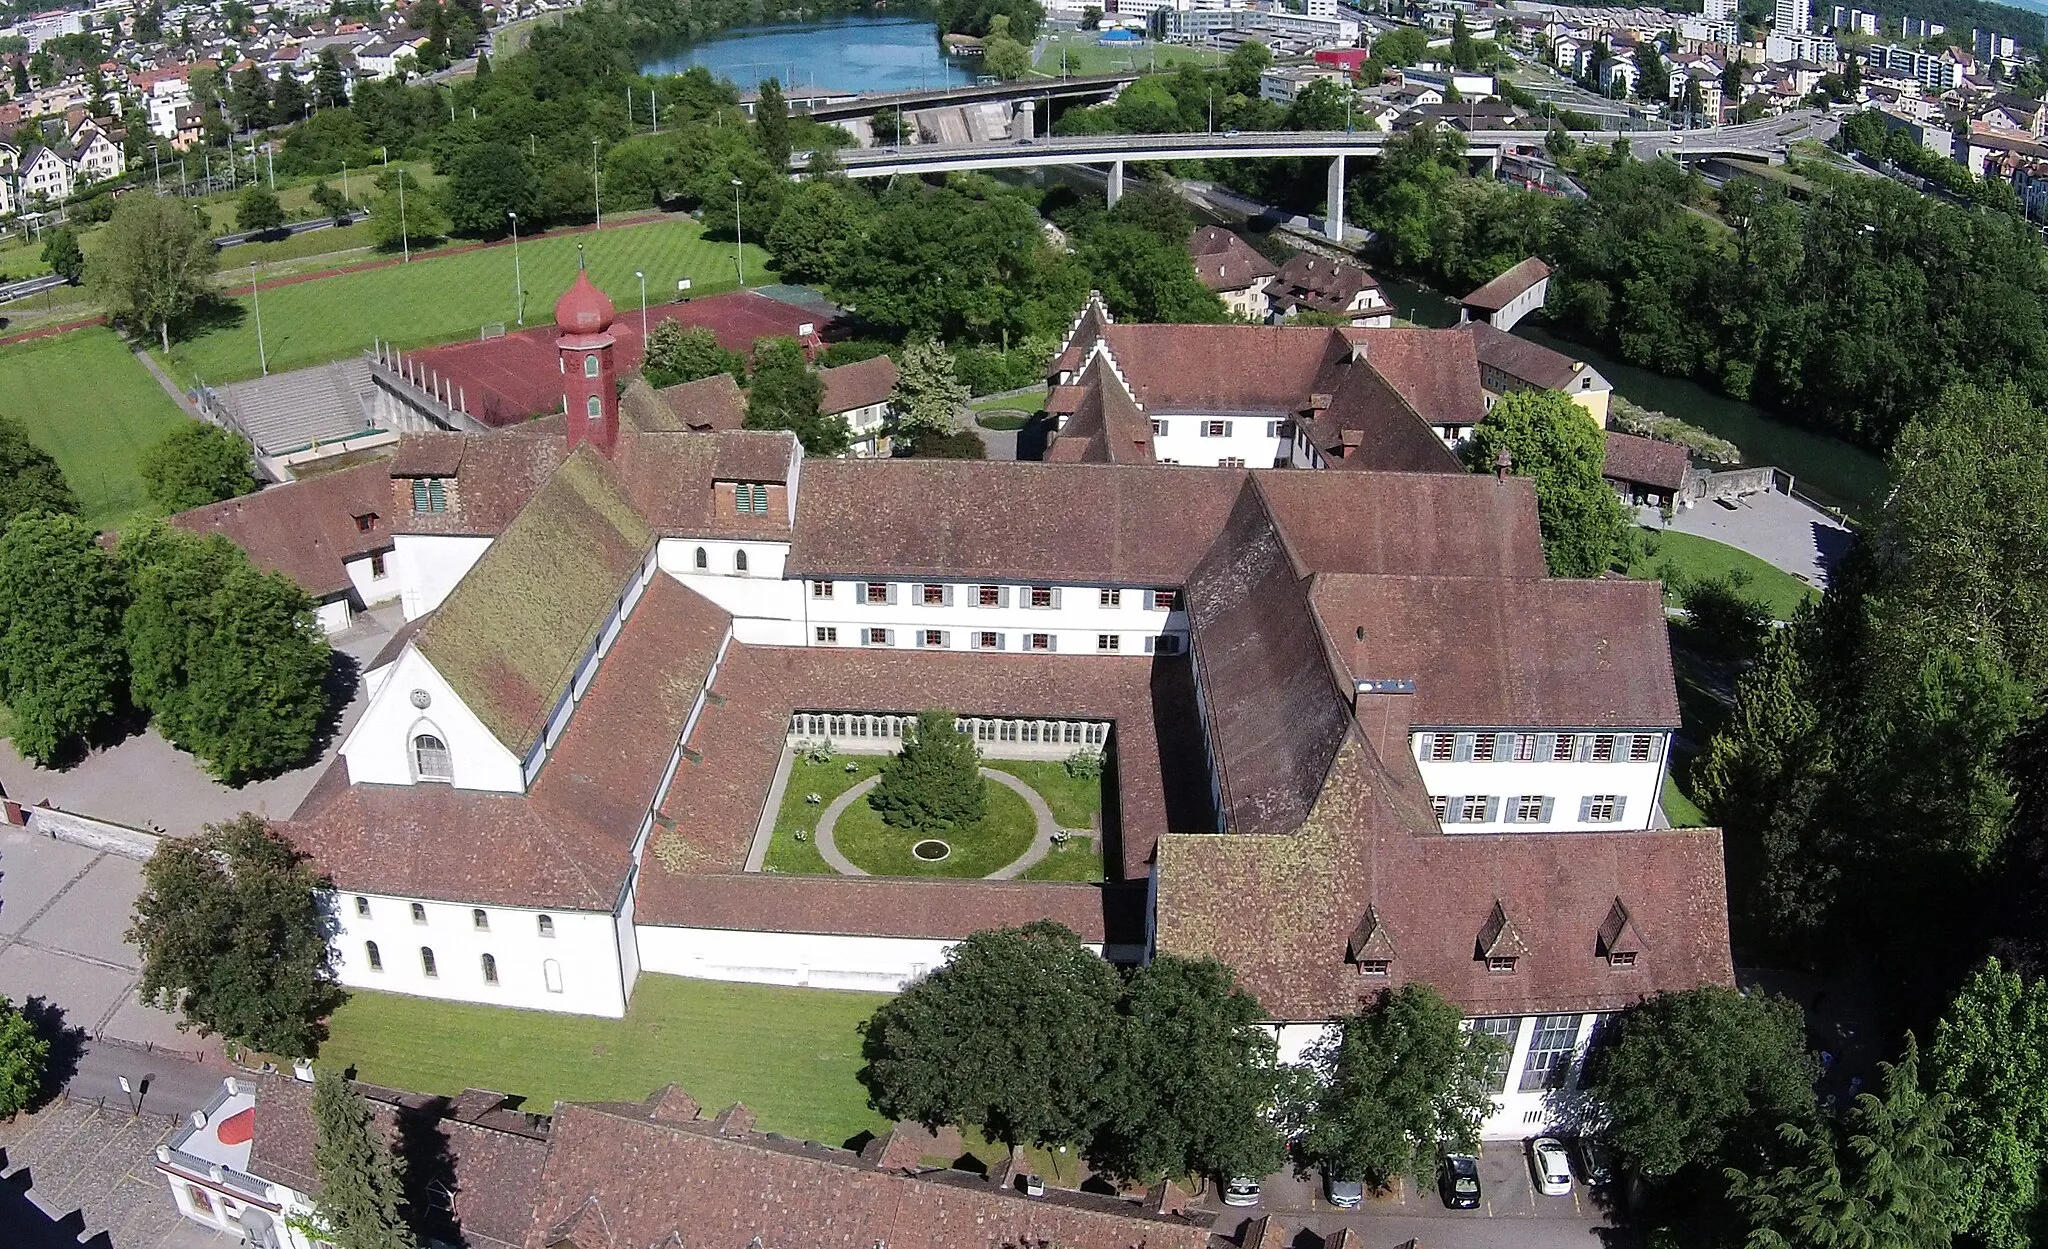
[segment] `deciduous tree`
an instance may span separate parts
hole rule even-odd
[[[1073,1145],[1085,1141],[1099,1122],[1099,1086],[1116,1026],[1118,974],[1068,929],[1048,920],[1014,928],[980,932],[951,948],[943,965],[879,1008],[862,1026],[864,1066],[859,1074],[872,1106],[887,1118],[914,1120],[932,1129],[951,1124],[973,1125],[990,1139],[1010,1144]]]
[[[510,232],[509,212],[517,213],[520,221],[530,226],[538,220],[542,189],[523,149],[501,142],[484,142],[465,147],[455,158],[444,191],[444,209],[454,231],[467,237],[498,238]]]
[[[891,826],[933,831],[963,828],[977,823],[986,812],[985,781],[979,774],[980,756],[971,737],[956,727],[954,713],[940,709],[920,712],[914,730],[898,753],[884,763],[879,781],[868,797],[871,807]]]
[[[379,186],[386,189],[371,203],[369,221],[370,235],[376,247],[389,251],[411,243],[445,237],[451,231],[451,224],[435,196],[427,192],[407,171],[400,169],[389,177],[389,186],[385,187],[386,178],[379,178]]]
[[[866,224],[869,205],[841,179],[824,178],[804,181],[788,192],[765,242],[783,276],[792,280],[830,282],[836,280],[852,247],[857,246]]]
[[[809,455],[832,456],[846,450],[852,434],[842,419],[822,415],[823,383],[809,365],[800,346],[793,339],[775,338],[758,341],[755,348],[753,377],[748,396],[747,428],[788,430],[795,433]]]
[[[257,484],[251,469],[251,447],[247,439],[227,429],[200,421],[188,421],[164,436],[143,453],[138,466],[149,500],[168,514],[253,492]]]
[[[686,327],[678,321],[666,320],[657,325],[650,334],[644,371],[650,383],[657,387],[666,387],[698,380],[721,373],[729,373],[743,385],[746,373],[745,360],[739,353],[728,351],[720,345],[714,332],[703,326]]]
[[[892,399],[898,431],[914,439],[930,434],[942,435],[951,432],[962,408],[970,396],[968,388],[957,379],[953,355],[939,341],[927,339],[910,344],[904,351],[898,366],[898,379]]]
[[[2048,982],[2026,980],[1994,959],[1986,962],[1965,983],[1938,1024],[1927,1056],[1932,1090],[1949,1097],[1962,1208],[1958,1225],[1988,1249],[2024,1249],[2031,1244],[2043,1206],[2041,1184],[2044,1163],[2048,1163]]]
[[[46,236],[41,255],[42,260],[49,265],[53,273],[64,278],[66,282],[74,286],[78,284],[84,273],[84,257],[75,231],[66,226],[53,230]]]
[[[417,1243],[403,1216],[403,1189],[399,1169],[385,1132],[344,1077],[328,1069],[316,1072],[312,1111],[315,1129],[314,1166],[320,1180],[320,1192],[313,1206],[324,1240],[341,1249],[414,1249]]]
[[[127,321],[137,329],[156,329],[163,350],[169,351],[168,326],[211,293],[210,280],[218,265],[216,248],[201,233],[197,220],[180,200],[150,195],[122,196],[109,223],[101,230],[99,246],[86,265],[87,290],[108,316]]]
[[[1615,491],[1603,479],[1605,439],[1600,426],[1564,393],[1554,391],[1519,391],[1502,396],[1482,418],[1467,446],[1468,461],[1476,471],[1492,471],[1500,452],[1508,452],[1514,474],[1533,479],[1546,562],[1552,576],[1588,578],[1603,574],[1624,546],[1627,520]]]
[[[12,416],[0,415],[0,531],[17,516],[42,513],[73,514],[79,512],[79,502],[54,459],[31,441],[26,426]]]
[[[785,98],[779,80],[772,77],[760,82],[755,106],[753,132],[756,146],[778,174],[787,170],[791,151],[790,124]]]
[[[32,1019],[4,996],[0,996],[0,1117],[11,1117],[32,1104],[43,1090],[50,1053],[50,1042],[38,1029]]]
[[[319,1021],[341,1001],[330,964],[329,923],[315,897],[324,884],[303,856],[260,817],[246,813],[229,822],[206,826],[196,837],[164,839],[144,867],[144,883],[126,939],[136,944],[144,962],[138,992],[145,1002],[182,1013],[185,1025],[270,1053],[293,1056],[309,1054],[324,1032]]]
[[[14,713],[13,745],[24,755],[47,765],[105,724],[121,706],[126,672],[119,640],[123,593],[119,574],[90,527],[72,515],[39,514],[17,517],[0,537],[0,696]]]
[[[1297,1141],[1301,1157],[1332,1175],[1358,1179],[1382,1188],[1405,1173],[1424,1174],[1439,1143],[1469,1150],[1477,1145],[1479,1124],[1492,1105],[1487,1083],[1501,1044],[1498,1038],[1461,1028],[1460,1012],[1429,986],[1417,982],[1381,992],[1365,1010],[1337,1021],[1330,1033],[1310,1047],[1304,1059],[1319,1082],[1291,1114],[1305,1129]]]

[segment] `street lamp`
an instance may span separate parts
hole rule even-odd
[[[155,192],[161,196],[161,170],[158,144],[151,144],[151,151],[154,169],[155,185]]]
[[[515,299],[516,323],[523,327],[523,277],[521,272],[518,248],[517,217],[516,211],[508,211],[507,216],[511,224],[513,249],[515,264]]]
[[[409,233],[407,221],[404,195],[407,173],[402,164],[398,179],[398,194],[401,211],[401,235],[403,262],[409,264]]]
[[[253,260],[250,263],[251,277],[251,292],[256,324],[259,352],[259,364],[263,375],[267,377],[267,353],[265,348],[261,317],[260,300],[257,283],[258,262]]]
[[[744,279],[743,238],[741,220],[741,194],[742,180],[734,176],[731,180],[735,195],[736,266],[738,274],[739,285],[744,288]]]
[[[594,137],[592,141],[593,153],[593,198],[595,214],[595,228],[601,230],[602,223],[601,202],[599,195],[599,140]]]
[[[648,333],[647,316],[646,287],[644,271],[635,271],[635,276],[639,281],[641,309],[642,346],[643,354],[645,353]]]

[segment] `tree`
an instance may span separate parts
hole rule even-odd
[[[1881,1093],[1861,1093],[1841,1126],[1808,1120],[1781,1126],[1782,1148],[1794,1158],[1789,1164],[1752,1175],[1731,1167],[1728,1173],[1731,1193],[1749,1221],[1748,1249],[1863,1249],[1880,1246],[1908,1249],[1943,1249],[1950,1244],[1962,1211],[1958,1197],[1958,1165],[1950,1146],[1948,1096],[1921,1089],[1917,1049],[1909,1033],[1904,1056],[1894,1064],[1882,1064]]]
[[[54,459],[31,441],[26,427],[12,416],[0,416],[0,532],[18,516],[45,513],[75,514],[80,510],[79,502]]]
[[[232,78],[227,103],[236,124],[241,129],[252,131],[263,128],[271,122],[269,83],[261,69],[252,64]]]
[[[1100,6],[1091,4],[1084,7],[1080,24],[1080,30],[1099,30],[1104,11]]]
[[[678,321],[664,320],[651,331],[643,370],[650,384],[660,388],[677,385],[728,372],[742,384],[745,380],[745,361],[739,353],[728,351],[720,345],[714,332],[705,326],[686,327]]]
[[[1223,72],[1226,86],[1231,93],[1255,98],[1259,91],[1260,76],[1273,63],[1269,45],[1262,41],[1254,39],[1241,44],[1230,52],[1224,61]]]
[[[312,83],[312,97],[315,108],[323,109],[348,107],[349,101],[345,77],[335,48],[331,46],[322,50],[317,60]]]
[[[79,245],[76,232],[67,225],[48,232],[40,258],[51,267],[53,273],[64,278],[67,283],[76,286],[81,280],[84,270],[84,257]]]
[[[540,182],[530,167],[524,149],[506,143],[488,141],[467,146],[455,157],[445,189],[444,210],[455,234],[483,238],[503,237],[510,229],[507,212],[516,212],[523,223],[536,222],[541,196]]]
[[[905,136],[902,129],[904,120],[902,113],[897,107],[889,106],[877,110],[869,119],[870,131],[876,145],[893,146],[901,143]],[[911,137],[916,134],[913,126]]]
[[[1546,561],[1552,576],[1588,578],[1600,575],[1624,548],[1627,519],[1613,489],[1603,480],[1604,436],[1599,426],[1565,394],[1554,391],[1518,391],[1503,396],[1483,417],[1467,447],[1468,461],[1476,471],[1492,471],[1500,452],[1508,452],[1515,475],[1533,479]]]
[[[309,110],[312,98],[306,87],[291,70],[281,70],[272,88],[270,107],[270,115],[277,124],[286,125],[303,120]]]
[[[1031,71],[1030,48],[1005,33],[993,34],[984,42],[983,62],[989,72],[1007,81],[1023,78]]]
[[[1459,70],[1468,71],[1476,70],[1479,65],[1479,55],[1476,43],[1461,13],[1455,15],[1451,35],[1450,51],[1453,67]]]
[[[830,282],[837,278],[851,250],[858,244],[869,213],[843,179],[807,180],[791,189],[765,241],[784,277],[795,280]]]
[[[1928,1055],[1932,1090],[1949,1098],[1962,1207],[1958,1225],[1988,1249],[2026,1249],[2042,1208],[2041,1180],[2044,1163],[2048,1163],[2048,982],[2027,981],[1992,958],[1971,975],[1938,1025]]]
[[[898,379],[892,399],[898,430],[912,439],[927,434],[944,434],[953,430],[958,414],[970,397],[969,388],[957,380],[953,355],[938,341],[927,339],[912,344],[904,350],[898,369]]]
[[[1425,1174],[1439,1143],[1470,1149],[1476,1146],[1480,1121],[1490,1108],[1489,1081],[1502,1045],[1498,1038],[1462,1028],[1459,1011],[1428,985],[1413,983],[1381,991],[1366,1009],[1340,1020],[1308,1050],[1304,1060],[1319,1082],[1291,1115],[1305,1129],[1297,1141],[1301,1157],[1330,1174],[1385,1187],[1403,1174]]]
[[[149,500],[167,513],[175,513],[251,492],[257,484],[251,469],[252,450],[248,440],[225,428],[198,421],[187,421],[151,446],[140,459],[139,469]]]
[[[452,225],[434,196],[426,192],[407,170],[399,169],[391,179],[391,187],[371,202],[369,221],[370,234],[375,246],[385,250],[397,248],[412,240],[425,240],[443,237],[449,233]]]
[[[770,338],[756,343],[752,386],[749,390],[745,428],[790,430],[796,434],[808,454],[826,456],[841,454],[850,443],[850,432],[842,420],[821,415],[824,385],[806,361],[801,347],[791,338]]]
[[[790,126],[786,103],[779,81],[771,77],[760,82],[754,113],[753,133],[756,146],[779,175],[787,170],[791,151]]]
[[[327,884],[296,849],[257,815],[246,813],[229,822],[205,826],[195,837],[164,839],[144,867],[144,883],[126,939],[138,946],[143,962],[138,992],[144,1002],[183,1013],[182,1024],[270,1054],[308,1055],[323,1033],[319,1021],[341,1002],[330,962],[329,925],[316,896]]]
[[[1636,86],[1638,97],[1646,101],[1667,102],[1670,94],[1670,67],[1653,41],[1646,40],[1638,45],[1634,55],[1634,61],[1638,71]]]
[[[1621,1164],[1646,1177],[1670,1176],[1691,1162],[1729,1158],[1730,1149],[1758,1145],[1777,1123],[1811,1112],[1817,1065],[1805,1048],[1803,1017],[1797,1005],[1785,998],[1709,985],[1685,991],[1666,991],[1636,1003],[1613,1018],[1606,1036],[1591,1058],[1588,1089],[1609,1114],[1608,1138]]]
[[[979,932],[951,948],[943,965],[882,1006],[861,1027],[865,1063],[858,1075],[875,1110],[893,1120],[913,1120],[933,1129],[954,1123],[976,1126],[990,1139],[1010,1144],[1077,1144],[1086,1140],[1098,1122],[1097,1090],[1116,1025],[1118,974],[1065,927],[1047,920],[1020,927]]]
[[[965,828],[978,822],[985,813],[985,784],[979,772],[980,756],[971,736],[957,729],[952,711],[929,710],[920,713],[914,730],[899,752],[884,763],[878,784],[869,794],[869,804],[885,822],[895,827],[931,831]]]
[[[1218,962],[1161,955],[1130,973],[1121,1004],[1117,1040],[1104,1081],[1105,1116],[1085,1154],[1096,1172],[1133,1183],[1186,1175],[1259,1176],[1277,1170],[1285,1159],[1277,1126],[1269,1119],[1281,1078],[1276,1041],[1264,1025],[1266,1016],[1258,1001],[1235,984],[1232,971]]]
[[[315,1129],[314,1164],[321,1186],[313,1208],[322,1232],[321,1239],[341,1249],[414,1249],[416,1242],[402,1215],[403,1195],[399,1172],[385,1131],[345,1078],[329,1069],[316,1072],[312,1111]]]
[[[10,1117],[27,1108],[42,1092],[51,1048],[49,1040],[41,1035],[33,1020],[4,996],[0,996],[0,1117]]]
[[[259,233],[276,229],[284,224],[285,217],[278,197],[259,183],[243,191],[237,202],[236,213],[237,227],[244,232]]]
[[[89,526],[73,516],[42,514],[16,518],[0,538],[0,697],[14,712],[13,742],[22,755],[47,765],[105,724],[119,708],[126,675],[119,640],[122,591],[119,574]]]
[[[122,196],[108,225],[101,231],[100,244],[86,265],[86,286],[94,301],[110,316],[158,332],[163,350],[169,351],[168,324],[192,310],[200,300],[212,294],[209,280],[218,267],[217,250],[201,233],[196,219],[179,200],[151,195]]]

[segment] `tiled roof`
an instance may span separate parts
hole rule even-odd
[[[343,563],[389,549],[393,545],[389,461],[379,458],[353,468],[327,473],[183,512],[170,518],[170,524],[197,534],[220,533],[241,548],[259,568],[284,574],[317,600],[346,592],[351,585]],[[369,517],[369,528],[359,527],[357,517]]]
[[[1546,575],[1532,485],[1526,479],[1464,474],[1275,472],[1257,473],[1261,495],[1279,525],[1300,572],[1396,573],[1538,577]]]
[[[1049,447],[1045,459],[1058,463],[1149,463],[1153,461],[1153,434],[1150,419],[1141,411],[1118,376],[1108,356],[1098,353],[1091,359],[1073,387],[1057,388],[1078,393],[1078,399],[1072,415]]]
[[[1196,228],[1190,238],[1189,247],[1199,281],[1210,291],[1244,290],[1259,285],[1273,276],[1276,270],[1272,262],[1231,231],[1214,226]]]
[[[414,1215],[430,1222],[435,1239],[476,1249],[521,1249],[531,1226],[534,1202],[547,1150],[544,1125],[525,1114],[503,1109],[504,1095],[471,1089],[456,1099],[384,1089],[358,1083],[353,1086],[369,1107],[375,1123],[397,1151],[420,1161],[408,1168],[420,1190],[412,1193]],[[312,1085],[274,1075],[258,1078],[249,1173],[314,1198],[322,1189],[313,1159],[317,1133],[312,1111]],[[440,1209],[424,1189],[438,1180],[452,1199],[452,1208]]]
[[[819,370],[819,376],[825,387],[820,411],[828,415],[838,414],[889,401],[899,375],[895,361],[885,354],[868,360]]]
[[[1137,401],[1151,414],[1211,412],[1266,413],[1283,416],[1306,409],[1325,362],[1344,353],[1343,344],[1332,330],[1314,327],[1118,324],[1107,327],[1103,334]]]
[[[1406,679],[1417,683],[1410,717],[1415,725],[1442,727],[1677,727],[1680,717],[1659,585],[1622,579],[1574,580],[1502,577],[1318,574],[1309,596],[1345,673],[1354,680]]]
[[[1201,550],[1188,535],[1214,533],[1227,513],[1243,471],[1172,466],[1019,463],[898,459],[885,461],[807,461],[787,571],[790,576],[928,575],[962,580],[979,576],[1089,584],[1178,586]]]
[[[405,434],[389,464],[393,523],[399,532],[453,535],[497,535],[507,528],[566,457],[565,440],[545,421],[494,435],[470,435],[444,432]],[[437,477],[459,481],[443,513],[415,513],[411,503],[411,477]]]
[[[960,940],[987,928],[1015,926],[1041,919],[1058,921],[1091,943],[1105,941],[1104,886],[1023,881],[916,879],[767,874],[699,875],[664,873],[657,886],[645,888],[636,906],[636,921],[672,926],[757,931],[770,924],[775,931],[862,936]]]
[[[1550,275],[1550,267],[1538,258],[1529,256],[1464,297],[1460,302],[1468,307],[1489,311],[1500,309]]]
[[[738,384],[729,373],[719,373],[703,379],[654,390],[639,378],[629,384],[621,412],[631,411],[639,431],[708,432],[738,430],[746,417],[746,400]]]
[[[309,794],[286,831],[340,889],[476,903],[611,911],[631,866],[631,845],[730,623],[725,613],[671,578],[657,575],[629,618],[527,796],[426,785],[348,784],[345,761],[337,760]]]
[[[1088,353],[1101,337],[1104,329],[1114,323],[1098,292],[1091,292],[1051,364],[1052,372],[1077,370],[1086,359]]]
[[[1683,488],[1691,471],[1690,451],[1680,444],[1609,430],[1605,436],[1605,457],[1603,476],[1611,480],[1650,486],[1662,491],[1674,493]]]
[[[1275,1019],[1316,1020],[1355,1010],[1380,988],[1427,981],[1468,1016],[1616,1010],[1656,990],[1732,983],[1720,833],[1712,829],[1601,833],[1439,835],[1417,829],[1409,787],[1379,765],[1362,737],[1353,736],[1345,748],[1307,823],[1290,836],[1172,835],[1158,848],[1157,943],[1159,951],[1226,961]],[[1369,907],[1397,953],[1386,978],[1364,978],[1345,952]],[[1497,903],[1529,949],[1511,973],[1490,973],[1477,947]],[[1642,937],[1633,968],[1614,969],[1595,947],[1618,898]]]
[[[1309,411],[1305,430],[1330,467],[1351,470],[1373,470],[1441,474],[1462,473],[1462,467],[1417,406],[1367,359],[1365,365],[1338,361],[1323,371],[1327,407]],[[1433,408],[1470,406],[1420,394],[1415,398]],[[1475,367],[1468,386],[1476,402],[1484,406]],[[1417,369],[1420,381],[1432,381],[1430,369]],[[1352,333],[1376,335],[1390,331],[1358,331]]]
[[[1564,390],[1569,386],[1580,366],[1579,362],[1531,340],[1503,331],[1486,322],[1470,321],[1457,326],[1457,330],[1470,337],[1479,363],[1539,389]]]
[[[1485,415],[1486,405],[1476,356],[1470,340],[1428,329],[1392,328],[1339,331],[1372,370],[1386,380],[1423,419],[1433,425],[1474,426]]]
[[[587,446],[570,455],[443,602],[415,643],[464,703],[515,757],[524,759],[566,691],[575,672],[653,542],[653,532],[620,491],[600,453]]]
[[[1056,1189],[1038,1200],[975,1174],[933,1170],[913,1176],[879,1169],[857,1153],[752,1133],[746,1115],[689,1120],[652,1102],[640,1105],[558,1106],[526,1249],[642,1249],[663,1244],[743,1246],[755,1240],[772,1249],[843,1246],[847,1249],[998,1249],[1003,1246],[1058,1245],[1065,1249],[1209,1249],[1209,1214],[1156,1215],[1137,1202]]]
[[[1280,303],[1305,306],[1322,311],[1336,313],[1347,312],[1361,291],[1377,289],[1378,283],[1367,271],[1357,265],[1308,252],[1299,252],[1282,265],[1266,289],[1269,296]]]

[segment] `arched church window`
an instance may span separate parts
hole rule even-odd
[[[694,557],[694,568],[701,570],[708,570],[708,553],[705,547],[696,547]]]
[[[417,778],[424,781],[452,781],[452,759],[447,745],[439,737],[423,732],[415,737],[412,744],[415,770]]]
[[[599,396],[593,395],[587,398],[586,411],[588,416],[594,418],[602,416],[602,404]]]
[[[735,551],[734,560],[734,568],[736,573],[746,573],[748,569],[747,553],[743,549]]]
[[[598,355],[594,353],[585,356],[584,375],[588,378],[595,378],[599,376],[600,370],[600,364]]]

